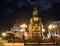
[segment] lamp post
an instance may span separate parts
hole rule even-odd
[[[48,26],[48,28],[52,41],[53,39],[53,45],[55,41],[56,43],[58,43],[54,40],[57,40],[56,28],[58,26],[54,24],[52,24]],[[55,37],[54,38],[54,36],[55,36]],[[55,39],[55,38],[56,38],[56,39]]]
[[[3,38],[5,39],[7,35],[7,33],[3,32],[2,35]]]
[[[27,26],[26,24],[23,24],[19,27],[21,27],[21,32],[23,32],[23,37],[25,43],[25,38],[24,34],[26,30]]]
[[[48,26],[48,30],[49,30],[51,34],[55,32],[56,33],[56,31],[55,31],[57,26],[58,25],[52,24]]]
[[[52,34],[53,36],[52,32],[53,34],[52,30],[53,32],[53,25],[52,24],[48,26],[48,28],[51,38],[53,42],[53,46],[54,44],[54,40]]]

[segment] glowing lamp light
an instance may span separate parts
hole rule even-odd
[[[27,28],[27,25],[25,24],[23,24],[19,27],[23,28]]]
[[[48,28],[51,29],[52,29],[53,25],[49,25]]]
[[[42,28],[42,31],[45,32],[45,29]]]
[[[47,34],[47,39],[50,38],[51,35],[49,34]]]
[[[54,25],[53,28],[57,27],[57,25]]]
[[[23,25],[19,26],[22,27],[23,27]]]
[[[2,36],[6,36],[6,33],[2,33]]]
[[[22,32],[23,32],[23,29],[19,30]]]
[[[26,41],[29,37],[28,38],[28,33],[26,31],[24,34],[25,38]]]
[[[53,27],[53,29],[57,27],[58,26],[53,24],[54,25],[52,25],[52,24],[48,26],[49,29],[52,29]]]
[[[2,39],[0,36],[0,41]]]
[[[25,31],[24,36],[28,36],[28,33],[26,32]]]
[[[47,37],[50,38],[50,36]]]

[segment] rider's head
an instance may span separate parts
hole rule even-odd
[[[38,12],[37,7],[34,7],[33,14],[33,16],[38,16]]]

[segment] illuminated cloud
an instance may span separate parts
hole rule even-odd
[[[37,6],[41,7],[42,10],[47,10],[53,7],[51,6],[53,5],[51,5],[53,1],[43,0],[37,0],[31,1],[33,0],[29,0],[27,1],[31,4],[29,5],[39,5]]]
[[[22,8],[23,6],[26,6],[26,4],[29,5],[33,6],[33,5],[37,5],[38,7],[40,7],[41,11],[46,11],[46,10],[49,10],[54,7],[52,5],[53,3],[60,3],[60,0],[5,0],[5,3],[8,3],[4,5],[7,5],[8,4],[7,8],[6,9],[4,9],[5,12],[13,12],[13,10],[9,9],[11,5],[12,8]],[[9,3],[10,2],[10,3]],[[26,2],[27,2],[27,3]],[[13,5],[13,6],[12,6]],[[6,6],[5,6],[6,7]],[[9,7],[8,6],[9,6]]]

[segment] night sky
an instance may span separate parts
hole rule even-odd
[[[38,6],[37,7],[39,11],[39,16],[42,20],[42,21],[44,24],[49,21],[55,21],[60,20],[60,0],[0,0],[0,30],[1,32],[4,31],[8,30],[12,27],[16,20],[19,20],[21,25],[21,23],[28,23],[30,18],[32,17],[32,13],[34,6]]]

